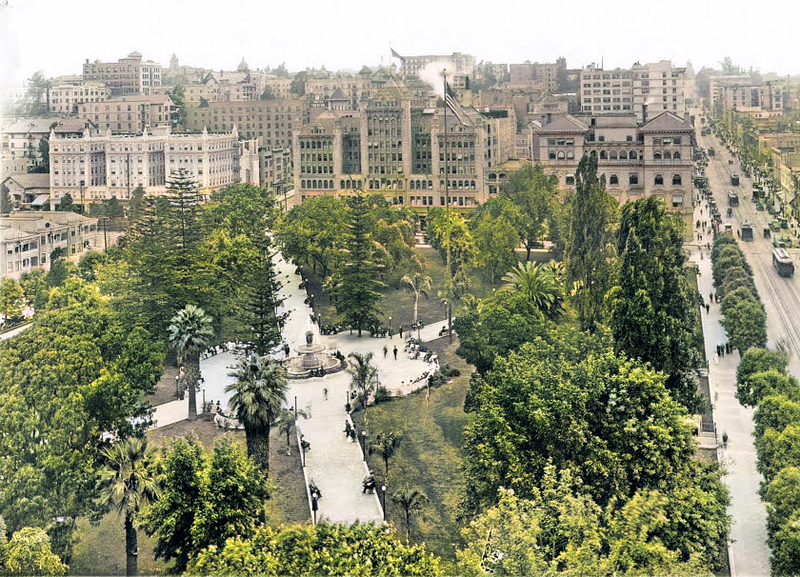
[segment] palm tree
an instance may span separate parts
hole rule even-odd
[[[155,451],[147,445],[147,439],[130,438],[102,450],[101,453],[106,461],[105,468],[100,471],[100,500],[102,504],[116,509],[118,515],[124,514],[126,559],[126,575],[131,576],[138,574],[138,533],[136,525],[136,516],[141,507],[157,500],[159,495],[158,484],[154,473]]]
[[[278,416],[276,420],[279,424],[279,431],[281,435],[285,435],[286,439],[286,447],[287,455],[290,455],[290,435],[296,431],[296,422],[297,416],[307,417],[306,413],[301,409],[298,410],[298,415],[291,409],[281,408]]]
[[[197,416],[196,397],[195,393],[197,383],[200,377],[199,361],[201,352],[209,346],[214,333],[212,324],[214,320],[200,308],[194,305],[188,305],[171,318],[168,328],[170,344],[177,350],[179,364],[185,363],[185,377],[189,393],[189,420],[195,420]]]
[[[384,461],[386,478],[388,479],[389,465],[389,460],[395,453],[403,438],[402,434],[392,431],[387,433],[379,433],[370,448],[379,454]]]
[[[348,357],[352,358],[356,361],[354,365],[350,365],[347,370],[352,374],[351,387],[356,389],[360,393],[363,407],[365,412],[365,423],[367,420],[367,404],[369,395],[374,392],[379,384],[378,373],[377,368],[370,364],[374,353],[359,353],[355,352],[349,354]]]
[[[255,355],[240,357],[228,376],[236,377],[236,382],[228,385],[225,390],[233,393],[229,402],[238,419],[245,429],[248,454],[268,473],[269,467],[269,436],[271,425],[277,420],[281,407],[285,403],[288,386],[284,368],[279,364],[266,357],[259,357]]]
[[[564,296],[557,280],[560,270],[558,265],[543,265],[539,263],[527,262],[521,262],[502,278],[507,284],[502,288],[522,294],[528,301],[550,319],[555,320],[563,313],[562,304]]]
[[[392,501],[400,506],[403,510],[405,517],[405,521],[407,532],[407,544],[410,539],[410,531],[411,515],[422,510],[423,506],[428,503],[428,498],[418,487],[410,488],[407,484],[406,487],[395,492],[392,496]]]
[[[414,306],[414,322],[417,327],[419,327],[418,323],[419,320],[418,307],[420,295],[423,295],[427,298],[432,285],[432,280],[430,276],[415,272],[413,276],[405,275],[401,278],[401,283],[405,283],[405,286],[414,293],[415,297]],[[418,339],[419,337],[419,328],[418,329]]]

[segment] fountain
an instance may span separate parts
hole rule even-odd
[[[296,346],[297,355],[286,360],[286,367],[289,378],[299,379],[320,376],[336,372],[344,368],[345,363],[335,356],[325,352],[326,347],[316,339],[317,335],[312,329],[313,327],[307,326],[305,333],[305,345]]]

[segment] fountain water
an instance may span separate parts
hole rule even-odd
[[[297,355],[286,360],[286,367],[289,378],[306,378],[325,375],[336,372],[344,368],[345,363],[335,356],[325,352],[326,348],[319,340],[318,332],[313,330],[316,326],[307,325],[305,333],[305,345],[296,346]]]

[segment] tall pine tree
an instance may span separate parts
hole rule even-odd
[[[626,204],[623,208],[617,244],[620,260],[620,269],[616,286],[609,295],[612,309],[610,323],[617,350],[632,358],[639,358],[668,375],[666,386],[677,400],[692,410],[697,408],[697,387],[692,372],[699,364],[699,354],[692,341],[697,315],[685,272],[686,255],[683,248],[683,223],[678,215],[670,212],[658,197],[650,197]]]
[[[282,284],[279,280],[273,261],[274,252],[271,248],[270,238],[265,235],[259,246],[259,257],[250,282],[248,300],[245,306],[245,321],[252,329],[252,335],[248,347],[251,352],[259,356],[267,355],[281,341],[282,329],[289,313],[278,314],[278,308],[285,299],[281,298],[279,294]]]
[[[379,327],[381,314],[378,304],[382,296],[379,290],[383,285],[380,279],[381,265],[375,262],[376,245],[372,238],[369,214],[369,208],[362,195],[358,194],[349,200],[350,209],[345,261],[338,271],[334,283],[334,295],[337,311],[344,316],[345,323],[357,331],[360,338],[362,330]]]
[[[606,293],[611,286],[615,265],[614,232],[618,211],[617,202],[605,191],[605,180],[598,177],[596,157],[588,154],[581,159],[575,176],[577,189],[571,200],[570,228],[566,249],[567,275],[570,282],[575,283],[576,290],[574,301],[578,313],[581,329],[592,333],[596,332],[602,320],[603,304]]]

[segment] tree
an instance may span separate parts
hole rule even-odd
[[[26,301],[32,304],[36,312],[42,312],[45,310],[49,296],[49,289],[46,280],[47,273],[40,269],[23,272],[20,277],[20,284],[23,290]]]
[[[278,99],[277,98],[270,86],[265,86],[265,87],[259,98],[259,100],[265,101]]]
[[[547,223],[553,213],[554,207],[557,201],[557,192],[558,180],[556,176],[545,174],[542,166],[538,164],[534,166],[528,165],[521,169],[510,174],[507,182],[503,188],[502,194],[510,200],[519,210],[522,218],[518,222],[517,228],[520,239],[526,247],[526,261],[530,260],[531,251],[536,245],[547,228]]]
[[[432,280],[430,276],[418,273],[414,273],[413,276],[405,275],[401,278],[401,283],[403,283],[406,288],[414,293],[414,324],[418,324],[419,320],[419,312],[418,308],[419,298],[422,294],[427,298],[432,285]]]
[[[478,209],[476,214],[470,222],[470,228],[476,249],[475,262],[476,267],[482,270],[485,277],[490,284],[494,285],[498,278],[513,266],[517,261],[515,250],[519,245],[520,239],[516,231],[518,222],[522,219],[516,207],[506,198],[501,197],[490,199]]]
[[[580,161],[575,175],[576,191],[570,202],[570,228],[566,245],[567,280],[571,283],[577,283],[577,293],[574,298],[581,329],[596,332],[602,317],[604,299],[614,277],[615,255],[613,242],[618,209],[617,202],[605,191],[605,179],[597,176],[597,160],[595,156],[587,154]]]
[[[191,530],[193,553],[212,546],[222,548],[227,540],[235,537],[248,538],[253,535],[263,510],[264,501],[269,495],[269,487],[262,477],[260,471],[244,451],[234,446],[228,438],[215,442],[213,453],[203,474],[204,497],[196,502],[198,507]]]
[[[560,317],[563,312],[562,304],[564,299],[564,295],[558,279],[556,269],[551,261],[550,265],[529,262],[519,263],[502,278],[506,283],[504,289],[521,294],[537,309],[543,313],[548,319],[555,321]]]
[[[305,84],[308,76],[306,71],[301,71],[295,74],[290,85],[290,93],[299,96],[305,95]]]
[[[345,262],[337,271],[333,284],[333,296],[337,312],[343,315],[345,322],[351,329],[355,329],[361,338],[363,329],[377,328],[380,323],[381,312],[378,306],[382,296],[379,290],[384,284],[378,279],[380,267],[375,261],[375,246],[373,242],[368,219],[369,208],[360,194],[350,199],[350,219],[346,241],[346,251]]]
[[[370,450],[378,453],[383,460],[385,465],[385,475],[388,480],[389,472],[389,461],[395,453],[403,438],[403,434],[393,431],[378,433],[376,440],[371,443]]]
[[[475,395],[477,408],[475,421],[467,428],[465,442],[466,512],[475,511],[495,504],[499,487],[511,488],[522,497],[528,497],[541,478],[549,461],[559,469],[570,467],[581,477],[594,501],[603,506],[615,498],[629,497],[635,490],[645,487],[661,487],[664,480],[673,480],[686,471],[693,448],[684,408],[675,401],[664,387],[665,377],[637,361],[616,355],[602,344],[590,340],[577,348],[568,340],[552,335],[521,346],[518,351],[495,359],[492,370],[481,377],[481,385]]]
[[[179,363],[185,363],[185,377],[189,398],[189,420],[197,419],[196,394],[196,389],[200,374],[200,355],[210,344],[214,333],[212,327],[213,319],[200,308],[193,305],[187,305],[172,318],[168,327],[168,339],[177,352]]]
[[[37,71],[27,80],[26,85],[25,97],[27,108],[26,115],[31,116],[46,116],[49,112],[49,104],[48,91],[52,86],[52,82],[44,76],[43,71]]]
[[[758,301],[749,300],[738,303],[730,309],[720,322],[725,329],[731,343],[738,351],[746,351],[752,347],[762,348],[766,346],[767,339],[766,326],[766,313],[762,303]]]
[[[173,109],[170,117],[171,123],[173,128],[182,126],[185,120],[186,111],[185,88],[179,84],[174,86],[171,90],[167,90],[167,94],[172,101],[173,105]]]
[[[357,521],[353,524],[330,524],[325,522],[279,528],[259,527],[251,538],[234,537],[221,548],[211,548],[198,552],[188,569],[192,575],[300,576],[313,575],[373,575],[380,577],[399,575],[440,577],[443,573],[440,560],[426,551],[423,545],[406,545],[397,540],[389,530],[370,524],[362,524]]]
[[[353,352],[347,356],[355,360],[355,364],[350,364],[347,369],[351,374],[351,379],[350,388],[358,391],[365,413],[365,423],[367,420],[367,406],[370,394],[374,393],[379,385],[378,373],[377,368],[371,364],[373,353],[363,353]]]
[[[754,407],[760,403],[762,398],[770,393],[763,390],[755,390],[752,380],[756,375],[772,370],[781,375],[786,374],[788,363],[788,356],[784,350],[774,350],[753,347],[743,352],[737,369],[736,380],[737,388],[736,397],[742,405]]]
[[[2,313],[3,321],[10,320],[20,320],[25,305],[23,288],[16,280],[9,278],[3,278],[0,282],[0,315]]]
[[[420,512],[428,502],[428,498],[422,490],[416,487],[409,487],[408,485],[396,491],[392,496],[392,501],[401,507],[404,515],[406,530],[406,542],[408,543],[410,539],[410,531],[412,514]]]
[[[796,466],[784,467],[767,486],[763,494],[767,507],[768,518],[767,523],[768,543],[772,551],[771,566],[774,575],[794,575],[800,571],[800,563],[798,555],[800,551],[800,538],[797,531],[797,525],[800,520],[800,510],[797,505],[800,501],[800,469]]]
[[[118,442],[100,452],[106,463],[105,467],[101,472],[101,504],[116,509],[117,515],[124,515],[126,560],[126,574],[130,576],[138,574],[138,536],[136,517],[141,508],[157,500],[159,492],[154,471],[155,451],[147,445],[147,440],[134,438]]]
[[[205,468],[205,461],[203,450],[195,438],[177,439],[170,447],[164,462],[164,472],[160,482],[160,497],[143,515],[143,525],[148,535],[157,539],[154,551],[156,559],[174,560],[173,573],[180,574],[184,572],[194,551],[192,535],[192,529],[198,509],[206,496],[203,475]]]
[[[71,194],[67,192],[60,198],[55,208],[56,211],[71,211],[73,206],[73,198]]]
[[[43,529],[36,527],[26,527],[14,533],[6,548],[4,574],[14,576],[45,575],[60,576],[65,574],[68,568],[50,548],[50,538]]]
[[[279,224],[276,236],[283,247],[284,254],[299,264],[303,264],[326,278],[332,269],[336,268],[341,257],[343,242],[348,230],[348,209],[344,201],[328,195],[309,198],[301,204],[294,207],[287,213]]]
[[[281,435],[285,435],[286,441],[286,452],[288,456],[290,453],[290,436],[297,431],[296,422],[296,416],[292,410],[284,408],[281,409],[276,419],[279,425],[279,432]]]
[[[268,357],[258,357],[252,354],[238,359],[229,375],[237,380],[226,387],[226,392],[233,393],[229,402],[239,421],[245,428],[248,455],[253,458],[257,465],[268,474],[269,468],[269,436],[272,423],[276,421],[281,407],[285,403],[288,386],[284,368]]]
[[[620,257],[620,265],[615,287],[607,294],[611,310],[610,325],[617,350],[632,358],[639,358],[668,375],[667,387],[679,401],[693,411],[699,406],[696,380],[692,373],[700,363],[699,355],[692,341],[697,320],[695,309],[696,298],[691,293],[685,273],[686,255],[683,246],[683,222],[678,215],[669,211],[658,197],[648,197],[623,205],[616,249]]]

